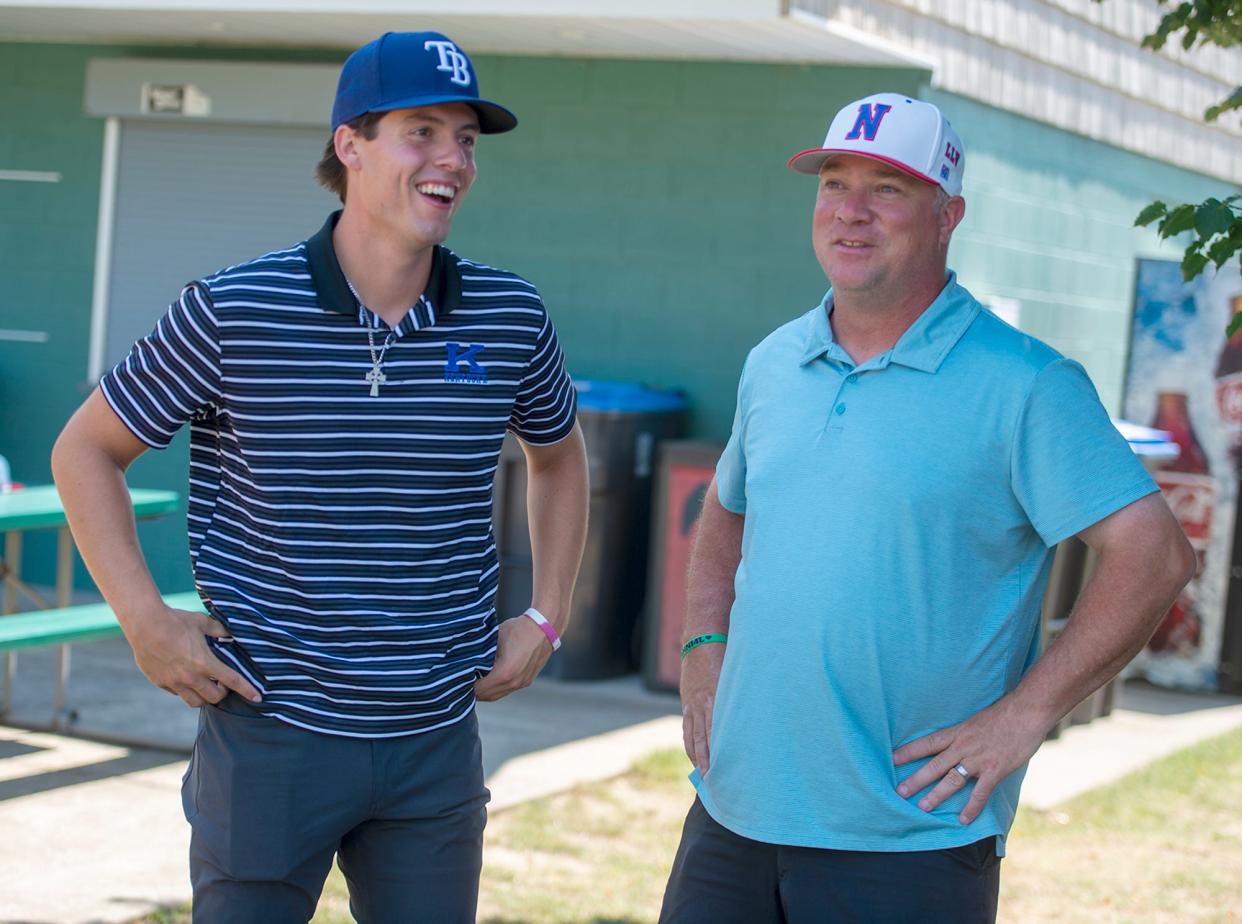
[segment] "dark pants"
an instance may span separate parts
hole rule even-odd
[[[962,847],[920,852],[860,852],[774,845],[746,839],[719,825],[696,799],[687,817],[662,907],[660,924],[928,924],[991,924],[996,918],[1000,864],[992,837]]]
[[[432,732],[387,739],[356,739],[311,732],[259,714],[232,693],[220,705],[202,709],[199,733],[182,791],[184,809],[191,826],[190,868],[193,887],[193,918],[196,924],[304,924],[311,918],[335,853],[348,884],[352,914],[363,924],[422,922],[433,924],[466,924],[475,920],[487,791],[484,786],[476,715]]]

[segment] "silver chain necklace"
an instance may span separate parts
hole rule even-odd
[[[363,378],[370,384],[370,397],[378,397],[380,385],[386,383],[386,377],[381,368],[387,351],[396,334],[396,328],[391,329],[384,341],[377,356],[374,340],[374,323],[369,319],[367,325],[368,343],[372,367]],[[365,309],[365,305],[350,281],[346,279],[347,285],[360,306]]]

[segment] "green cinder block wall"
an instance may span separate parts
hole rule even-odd
[[[692,405],[692,435],[717,438],[727,435],[734,408],[736,380],[747,350],[773,328],[816,304],[826,285],[809,243],[815,181],[784,168],[790,154],[821,142],[830,115],[849,99],[887,87],[912,93],[924,74],[912,71],[721,63],[515,58],[485,59],[479,67],[483,90],[512,106],[523,122],[512,135],[481,139],[479,181],[457,220],[450,243],[465,255],[503,262],[538,284],[557,324],[574,376],[630,380],[686,390]]]
[[[964,283],[982,297],[1005,296],[1021,300],[1021,326],[1086,364],[1110,410],[1120,406],[1136,256],[1177,256],[1177,249],[1132,226],[1133,216],[1151,198],[1191,202],[1224,190],[1221,183],[924,86],[924,71],[788,65],[482,56],[475,58],[484,94],[514,108],[522,121],[516,133],[481,140],[479,179],[457,220],[449,245],[470,258],[516,270],[539,284],[558,327],[571,370],[577,377],[633,380],[685,390],[692,404],[691,435],[719,439],[727,434],[740,364],[749,348],[773,328],[815,305],[826,286],[808,240],[815,183],[784,168],[788,154],[820,142],[830,114],[850,99],[883,89],[920,95],[944,107],[967,143],[967,214],[949,257]],[[18,479],[37,484],[49,480],[48,452],[60,428],[85,394],[103,121],[81,111],[86,62],[94,56],[141,56],[336,63],[340,50],[224,49],[0,43],[0,168],[61,172],[61,184],[0,182],[0,327],[49,331],[47,343],[0,341],[0,446]],[[144,549],[163,590],[190,586],[182,517],[139,525]],[[166,452],[145,454],[130,472],[132,485],[186,490],[185,435]],[[54,537],[32,532],[26,546],[26,576],[51,581]]]
[[[691,435],[722,439],[731,421],[738,372],[747,350],[771,329],[817,303],[825,285],[808,241],[815,182],[785,170],[787,156],[821,141],[830,114],[850,99],[885,88],[914,94],[925,74],[921,71],[761,64],[477,56],[475,60],[484,94],[515,109],[522,124],[510,135],[484,138],[479,151],[480,177],[458,217],[449,245],[467,257],[520,272],[539,285],[559,329],[571,371],[576,377],[632,380],[685,389],[692,405]],[[93,56],[134,56],[340,62],[342,52],[29,44],[0,44],[0,168],[60,171],[61,184],[0,183],[0,327],[50,331],[47,344],[0,341],[0,447],[20,480],[38,484],[50,479],[48,453],[58,431],[85,394],[103,120],[82,114],[85,67]],[[182,590],[190,584],[183,517],[139,524],[144,551],[162,590]],[[186,491],[185,434],[168,451],[145,454],[131,469],[130,484]],[[33,533],[27,538],[26,575],[35,582],[52,580],[52,536]]]
[[[0,340],[0,452],[9,460],[14,479],[33,484],[50,482],[49,452],[61,427],[89,391],[87,376],[95,247],[104,120],[86,116],[83,110],[86,64],[93,57],[134,56],[277,60],[306,62],[342,60],[340,52],[228,50],[191,48],[0,43],[0,169],[60,172],[60,183],[0,182],[0,328],[45,331],[50,335],[45,343]],[[142,546],[161,589],[171,592],[192,587],[183,514],[138,525]],[[186,495],[188,437],[182,433],[167,451],[146,453],[131,469],[129,481],[132,486],[172,488]],[[47,584],[53,581],[55,534],[46,530],[26,533],[22,572],[29,581]],[[90,586],[83,570],[79,569],[78,586]],[[154,318],[164,306],[153,306]]]
[[[968,159],[963,193],[967,201],[966,217],[954,237],[949,260],[961,279],[980,299],[996,296],[1015,298],[1021,303],[1020,327],[1084,364],[1110,413],[1120,413],[1125,382],[1137,258],[1181,259],[1182,247],[1159,241],[1152,230],[1134,228],[1134,217],[1150,201],[1195,202],[1231,191],[1221,182],[942,91],[925,90],[921,97],[941,107],[962,137]]]

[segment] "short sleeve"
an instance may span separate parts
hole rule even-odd
[[[721,505],[727,510],[736,514],[744,514],[746,510],[745,482],[746,478],[746,463],[744,445],[744,423],[745,379],[746,369],[745,364],[739,382],[736,408],[730,437],[716,467],[716,486]]]
[[[217,406],[220,390],[220,346],[217,325],[209,295],[201,284],[192,283],[183,290],[179,299],[171,305],[152,332],[134,345],[127,357],[101,379],[99,388],[115,413],[135,436],[153,448],[166,448],[181,425]]]
[[[1035,529],[1048,547],[1091,526],[1138,499],[1159,489],[1109,418],[1084,368],[1073,360],[1059,359],[1040,371],[1027,394],[1014,433],[1011,460],[1011,488]]]
[[[518,388],[508,427],[526,443],[537,445],[551,445],[563,439],[571,432],[576,416],[576,391],[568,374],[552,321],[541,305],[542,326],[536,339],[535,346]]]

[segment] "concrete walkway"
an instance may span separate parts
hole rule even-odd
[[[1045,743],[1031,760],[1021,793],[1021,805],[1045,811],[1089,790],[1112,782],[1159,759],[1190,746],[1242,726],[1242,697],[1169,691],[1141,683],[1130,683],[1121,688],[1118,707],[1108,717],[1066,730],[1058,739]]]
[[[75,650],[77,674],[70,693],[84,731],[150,737],[157,731],[170,750],[132,748],[0,726],[0,923],[5,924],[77,924],[130,921],[160,905],[189,899],[185,856],[189,830],[181,815],[178,791],[194,729],[194,714],[168,696],[145,686],[125,652],[103,643]],[[652,750],[680,746],[680,720],[675,696],[647,692],[636,677],[590,683],[543,681],[499,703],[480,705],[480,724],[493,811],[581,783],[612,777]],[[1134,684],[1124,688],[1113,716],[1071,730],[1044,746],[1032,762],[1023,791],[1024,804],[1045,809],[1197,741],[1242,725],[1242,699],[1177,693]],[[46,721],[51,699],[35,692],[43,669],[50,671],[52,654],[22,657],[18,722]]]
[[[131,921],[163,904],[184,902],[190,897],[186,859],[190,831],[181,814],[180,783],[197,728],[197,712],[147,683],[137,670],[124,640],[75,646],[68,700],[75,715],[74,730],[99,738],[136,739],[159,747],[135,747],[23,729],[48,724],[52,715],[55,652],[51,649],[20,653],[10,726],[0,726],[0,924],[77,924]],[[546,679],[502,701],[479,705],[480,732],[493,812],[583,782],[616,776],[648,752],[680,742],[680,710],[676,695],[646,691],[637,675],[613,680],[574,684]]]

